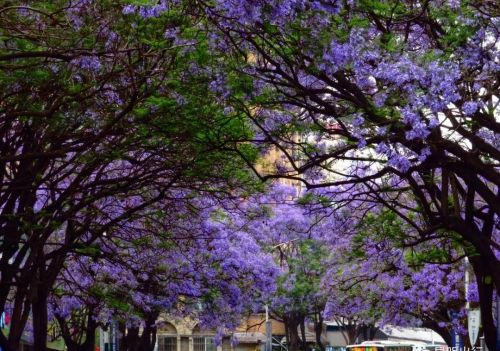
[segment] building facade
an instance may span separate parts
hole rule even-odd
[[[196,321],[187,318],[183,319],[177,319],[165,318],[158,324],[160,325],[157,332],[157,342],[156,351],[263,351],[266,339],[265,328],[265,315],[255,314],[243,319],[240,325],[232,334],[224,336],[220,345],[215,345],[215,330],[205,329],[200,328]],[[271,319],[272,333],[275,339],[281,341],[285,334],[285,329],[283,323]]]

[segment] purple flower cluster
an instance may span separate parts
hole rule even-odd
[[[430,130],[424,122],[416,111],[412,111],[410,108],[406,107],[402,109],[403,121],[412,128],[410,131],[406,132],[406,138],[409,140],[420,139],[424,139],[430,134]]]
[[[248,25],[252,25],[258,23],[270,23],[280,25],[284,25],[295,19],[299,15],[303,13],[306,8],[326,14],[336,14],[342,9],[342,2],[337,0],[331,0],[327,1],[321,0],[277,0],[267,1],[259,0],[255,1],[249,0],[218,0],[216,3],[216,9],[221,12],[226,16],[236,21],[241,24]],[[325,20],[327,16],[323,16]]]
[[[136,5],[127,5],[123,7],[122,12],[127,15],[132,14],[137,14],[144,19],[159,17],[163,14],[169,10],[170,6],[169,2],[172,0],[161,0],[158,4],[152,5],[146,5],[142,6]]]
[[[462,109],[465,115],[470,116],[474,114],[478,109],[478,103],[474,101],[468,101],[463,104]]]
[[[386,156],[388,160],[387,163],[390,166],[404,173],[408,171],[412,165],[409,157],[397,151],[392,148],[384,142],[380,142],[375,149],[377,153],[378,153]]]
[[[94,55],[83,55],[77,57],[70,61],[72,62],[70,63],[77,67],[84,70],[97,72],[99,71],[101,67],[101,63],[98,57]]]

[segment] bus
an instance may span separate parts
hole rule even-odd
[[[352,345],[347,345],[346,348],[347,351],[414,351],[413,348],[414,345],[410,343],[394,341],[384,340],[374,340],[372,341],[365,341],[360,344]]]

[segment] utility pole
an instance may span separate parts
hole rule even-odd
[[[464,260],[465,264],[465,292],[466,302],[467,320],[467,324],[468,334],[471,346],[474,347],[477,341],[479,335],[479,331],[481,322],[480,323],[481,316],[479,308],[471,309],[470,307],[470,303],[468,298],[469,294],[470,274],[469,265],[469,261],[466,256]]]
[[[119,336],[118,323],[114,321],[111,321],[106,331],[101,327],[99,333],[99,342],[101,351],[119,351]]]
[[[272,323],[269,318],[269,313],[268,306],[266,303],[265,308],[265,318],[266,334],[266,338],[265,351],[272,351]]]

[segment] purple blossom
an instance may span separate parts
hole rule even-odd
[[[421,139],[425,139],[430,133],[430,132],[426,125],[423,121],[419,121],[416,123],[412,124],[412,128],[411,130],[406,132],[405,135],[407,140]]]
[[[333,73],[341,69],[350,61],[351,57],[351,47],[347,44],[340,44],[335,40],[333,40],[328,48],[323,55],[323,59],[324,63],[322,65],[326,72]]]
[[[402,109],[402,111],[403,121],[408,125],[413,125],[417,123],[421,122],[420,116],[419,116],[417,112],[415,112],[408,107],[406,107]]]
[[[119,105],[123,103],[123,101],[120,97],[116,90],[114,90],[112,86],[108,84],[104,86],[104,90],[103,94],[107,103],[112,104]]]
[[[429,128],[432,129],[438,126],[439,124],[439,119],[438,121],[437,117],[433,116],[429,119]]]
[[[331,1],[313,1],[312,6],[313,9],[333,14],[336,14],[342,9],[342,5],[341,1],[335,0]],[[349,0],[348,3],[352,5],[353,1],[354,0]]]
[[[134,14],[136,11],[136,7],[133,5],[125,5],[122,10],[122,13],[125,14]]]
[[[170,39],[176,39],[178,36],[180,32],[180,29],[177,27],[172,27],[174,28],[169,28],[165,31],[164,36],[165,38]]]
[[[79,56],[71,60],[71,65],[72,64],[82,69],[96,72],[100,70],[101,66],[101,63],[98,57],[94,55],[90,56],[91,55],[82,55],[84,56]]]
[[[389,146],[384,142],[380,142],[376,147],[376,152],[380,153],[381,154],[387,155],[387,156],[391,154],[391,150]]]
[[[30,16],[30,12],[28,6],[29,5],[23,5],[25,6],[20,6],[17,10],[18,14],[22,16],[26,17]]]
[[[366,139],[362,138],[359,138],[358,141],[358,146],[357,144],[358,149],[362,149],[362,148],[366,147],[367,143]]]
[[[377,131],[377,135],[383,136],[387,134],[388,128],[385,126],[380,126],[382,127],[378,127]]]
[[[229,96],[230,94],[226,83],[226,79],[221,73],[217,73],[214,80],[211,81],[209,85],[210,90],[211,90],[215,93],[220,94],[225,98]]]
[[[478,109],[478,103],[474,101],[468,101],[464,103],[462,107],[462,111],[466,114],[464,115],[470,116],[474,114]]]
[[[165,1],[162,1],[160,4],[151,6],[140,6],[139,9],[139,15],[144,19],[157,17],[161,16],[164,12],[168,10],[168,7]]]
[[[425,161],[429,155],[430,156],[432,154],[431,149],[428,147],[426,147],[422,149],[419,154],[418,161],[421,162]]]
[[[378,107],[382,107],[385,103],[387,99],[387,94],[385,93],[376,93],[373,98],[375,106]]]
[[[353,126],[357,127],[361,126],[364,122],[365,121],[364,117],[358,114],[353,118],[352,123]]]
[[[388,162],[389,165],[399,170],[404,173],[408,171],[411,166],[411,163],[409,159],[405,156],[397,153],[393,153],[389,159]]]
[[[500,149],[500,134],[496,133],[493,131],[489,129],[485,128],[480,128],[476,133],[476,135],[482,138],[482,139],[495,147]]]
[[[115,32],[111,30],[107,32],[107,39],[105,45],[106,49],[108,49],[110,48],[116,43],[120,40],[120,36]]]

